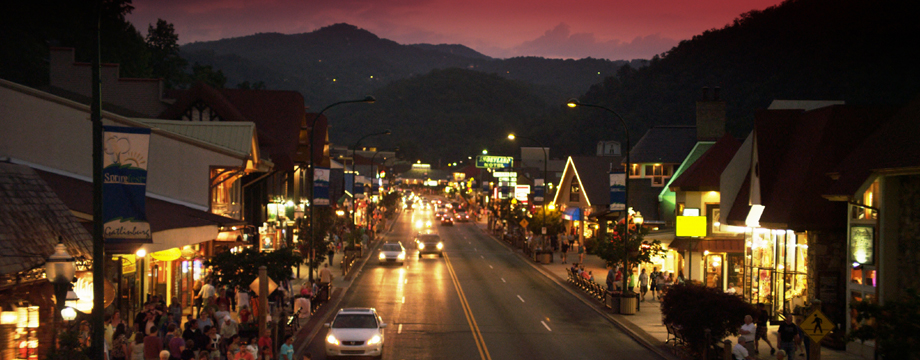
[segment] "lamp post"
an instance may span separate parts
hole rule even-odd
[[[625,227],[624,242],[624,253],[623,290],[627,289],[628,277],[628,251],[627,246],[629,234],[629,180],[631,168],[630,167],[630,141],[628,127],[624,119],[615,111],[606,107],[598,105],[581,103],[578,99],[573,98],[567,101],[567,106],[573,108],[580,106],[597,108],[605,110],[613,114],[622,123],[626,138],[626,145],[625,149],[626,155],[626,172],[624,182],[624,188],[625,192],[624,201],[624,223]]]
[[[46,260],[45,267],[46,276],[49,282],[53,284],[54,288],[56,304],[54,315],[54,320],[57,324],[59,319],[63,320],[63,311],[69,286],[72,282],[74,278],[76,269],[75,260],[67,251],[66,247],[63,243],[62,237],[58,237],[59,242],[55,247],[55,252]],[[54,333],[56,338],[57,329]]]
[[[547,187],[546,184],[548,179],[547,176],[547,171],[548,155],[544,146],[540,142],[535,139],[528,137],[522,137],[520,137],[531,141],[536,142],[540,146],[543,151],[544,155],[543,184],[544,199],[541,205],[542,217],[542,228],[543,248],[546,249],[546,228],[547,230],[546,207],[546,191]],[[509,140],[515,140],[515,134],[509,134],[508,137]]]
[[[392,131],[388,130],[384,130],[386,131],[376,133],[368,134],[360,138],[355,144],[353,148],[352,156],[353,162],[353,174],[354,176],[352,185],[353,204],[353,208],[352,212],[353,216],[353,222],[356,230],[357,228],[357,204],[356,191],[355,189],[357,172],[356,155],[356,151],[361,141],[367,138],[372,136],[385,135],[390,135]],[[343,166],[343,183],[344,181],[344,164]]]
[[[363,99],[340,101],[329,105],[324,108],[314,117],[310,128],[309,143],[310,154],[309,155],[309,162],[310,176],[309,180],[310,186],[310,229],[311,233],[310,240],[310,251],[308,252],[310,259],[309,281],[313,281],[314,257],[313,255],[314,251],[315,226],[314,213],[314,191],[313,187],[314,183],[314,165],[313,160],[315,151],[313,139],[315,135],[315,130],[316,122],[325,111],[337,105],[349,103],[373,103],[377,100],[372,96],[367,96]]]

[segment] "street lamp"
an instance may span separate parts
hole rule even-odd
[[[623,283],[623,290],[627,289],[628,273],[629,269],[628,264],[628,253],[627,246],[629,234],[629,180],[631,168],[630,167],[630,141],[628,127],[624,119],[615,111],[606,107],[598,105],[581,103],[578,99],[573,98],[568,100],[567,107],[574,108],[580,106],[597,108],[605,110],[616,116],[623,126],[626,138],[626,145],[625,149],[626,155],[626,172],[624,182],[624,188],[625,192],[624,201],[624,223],[625,227],[624,242],[624,260]]]
[[[309,281],[313,281],[314,255],[313,257],[314,249],[315,228],[314,211],[314,165],[313,160],[315,151],[313,139],[315,135],[315,130],[316,122],[325,111],[337,105],[349,103],[373,103],[377,100],[372,96],[367,96],[362,99],[340,101],[327,106],[320,111],[313,119],[308,140],[310,152],[309,155],[309,165],[310,173],[309,182],[311,186],[310,191],[310,232],[311,230],[309,255],[310,259]]]
[[[63,320],[63,311],[66,300],[66,297],[69,287],[73,280],[76,272],[75,259],[68,253],[61,236],[58,237],[59,242],[55,247],[55,252],[46,259],[45,266],[45,271],[48,281],[52,283],[54,287],[56,306],[54,314],[55,323],[59,318]]]
[[[360,138],[355,144],[353,148],[352,158],[353,160],[353,185],[352,189],[353,203],[353,222],[356,229],[357,229],[357,204],[356,191],[355,189],[357,172],[356,155],[356,151],[361,141],[367,138],[373,136],[384,135],[388,135],[392,134],[390,130],[385,130],[385,131],[376,133],[368,134]],[[344,176],[344,172],[345,168],[343,163],[343,184],[345,179]],[[344,184],[343,187],[344,190]]]
[[[546,184],[548,179],[547,174],[547,169],[548,157],[545,146],[540,142],[535,139],[528,137],[522,137],[520,137],[531,141],[536,142],[540,146],[543,151],[544,155],[543,184],[543,201],[541,205],[542,217],[542,224],[543,246],[544,250],[546,247],[546,232],[547,228],[546,209],[546,191],[547,187]],[[509,134],[508,137],[509,140],[515,140],[515,134]]]

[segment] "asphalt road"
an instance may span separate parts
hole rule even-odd
[[[627,336],[583,302],[538,271],[507,247],[485,234],[474,223],[458,223],[454,226],[440,227],[429,212],[405,212],[384,240],[402,242],[408,250],[409,260],[403,265],[377,265],[375,250],[360,273],[355,277],[339,307],[375,307],[388,325],[384,343],[384,359],[660,359],[657,355]],[[444,258],[427,254],[419,259],[414,247],[415,221],[431,219],[432,229],[440,234],[444,242]],[[327,331],[323,328],[307,347],[314,359],[325,359],[323,343]]]

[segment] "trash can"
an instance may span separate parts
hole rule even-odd
[[[638,302],[638,298],[635,293],[630,292],[626,292],[620,300],[620,314],[628,315],[632,315],[636,314],[637,310]]]
[[[616,314],[620,313],[620,294],[616,293],[606,292],[605,300],[607,308],[611,309],[611,312]]]
[[[550,252],[541,251],[537,253],[537,257],[539,262],[544,264],[548,264],[552,262],[553,258],[553,254],[554,253]]]

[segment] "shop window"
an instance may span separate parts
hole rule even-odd
[[[739,253],[727,254],[726,258],[727,264],[726,262],[727,286],[726,291],[735,294],[743,294],[743,280],[744,268],[743,263],[744,255]]]
[[[709,235],[720,233],[720,205],[716,204],[706,204],[707,216],[707,222],[709,226]]]
[[[854,220],[878,220],[878,213],[877,209],[879,205],[878,203],[879,191],[879,182],[875,180],[863,194],[859,205],[852,206],[851,219]]]
[[[723,272],[723,255],[719,254],[710,254],[705,257],[704,262],[705,266],[704,271],[705,286],[719,289],[723,289],[723,280],[722,276]]]

